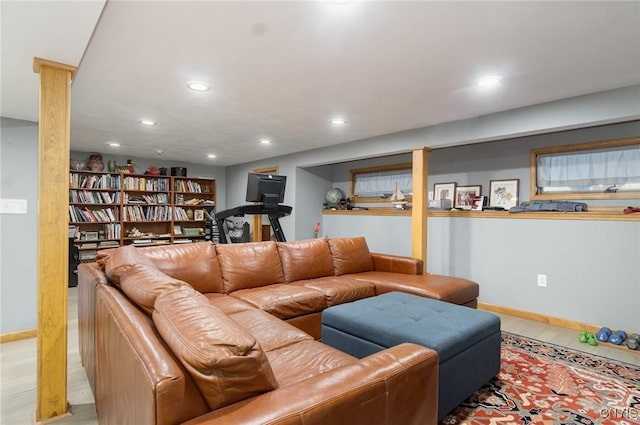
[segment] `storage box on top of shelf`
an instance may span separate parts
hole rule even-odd
[[[187,168],[183,167],[171,167],[171,176],[187,177]]]

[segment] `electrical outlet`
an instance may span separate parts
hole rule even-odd
[[[538,274],[537,277],[537,285],[540,287],[547,287],[547,275],[543,274]]]

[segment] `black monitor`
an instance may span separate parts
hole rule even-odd
[[[286,176],[269,174],[248,173],[248,178],[246,196],[246,202],[262,202],[266,206],[276,206],[280,203],[284,202],[284,197],[286,181]]]

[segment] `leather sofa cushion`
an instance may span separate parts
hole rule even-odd
[[[265,353],[280,348],[294,344],[301,341],[310,340],[314,340],[311,336],[282,320],[270,314],[258,309],[247,310],[230,315],[230,317],[244,329],[257,339]]]
[[[120,282],[121,290],[136,304],[149,314],[153,312],[155,302],[158,296],[164,292],[175,290],[183,286],[189,286],[184,282],[166,275],[151,265],[136,264],[123,271],[120,278]]]
[[[119,286],[122,273],[126,270],[137,264],[151,266],[152,268],[154,264],[147,256],[132,245],[129,245],[118,248],[109,250],[108,256],[106,258],[104,271],[108,279],[117,286]]]
[[[380,272],[354,274],[352,277],[358,280],[369,282],[375,285],[377,295],[394,291],[399,291],[410,294],[461,305],[466,304],[476,299],[479,294],[479,285],[475,282],[466,279],[442,275],[431,274],[417,275],[411,275],[395,273]]]
[[[297,342],[293,345],[287,346],[268,352],[267,356],[281,388],[306,380],[339,367],[350,365],[357,364],[358,360],[350,355],[315,340]]]
[[[320,239],[310,239],[298,241],[286,242],[277,242],[277,246],[282,264],[286,282],[292,282],[305,279],[311,279],[321,277],[334,275],[334,269],[332,255],[327,241],[324,237]]]
[[[188,286],[163,294],[157,298],[153,316],[153,321],[160,334],[179,360],[190,373],[211,409],[215,409],[274,389],[278,386],[267,358],[257,341],[227,315],[209,303],[206,297]]]
[[[229,295],[217,293],[206,293],[205,295],[211,304],[218,308],[228,315],[242,311],[249,310],[256,310],[256,307],[248,303],[237,298],[233,297]]]
[[[346,274],[370,271],[374,270],[372,258],[364,237],[355,237],[353,238],[330,238],[328,241],[333,258],[333,262],[336,276]]]
[[[321,311],[327,308],[327,304],[324,296],[322,292],[313,289],[287,284],[275,284],[257,288],[239,290],[232,293],[231,295],[249,303],[281,319],[287,319],[307,314]]]
[[[195,289],[202,293],[223,293],[222,279],[214,245],[209,242],[198,242],[189,244],[179,244],[151,247],[138,248],[162,271],[170,276],[188,283]]]
[[[223,282],[224,293],[228,294],[238,290],[258,287],[285,282],[282,266],[275,241],[268,242],[231,244],[223,244],[215,245],[220,266]]]
[[[375,287],[372,283],[355,279],[349,276],[343,276],[337,277],[333,276],[314,279],[298,281],[291,284],[295,286],[301,286],[317,290],[323,293],[329,307],[357,300],[364,298],[371,297],[376,295]]]

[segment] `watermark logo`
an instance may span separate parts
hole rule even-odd
[[[623,419],[640,419],[640,409],[631,407],[625,408],[611,408],[605,407],[600,410],[600,415],[602,418]]]

